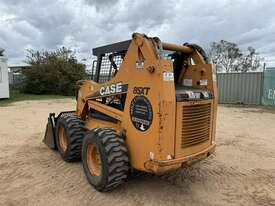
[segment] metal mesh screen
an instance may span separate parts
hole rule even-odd
[[[95,79],[96,70],[97,60],[93,60],[92,65],[92,69],[90,73],[87,75],[91,78],[88,79],[92,80],[96,80]]]
[[[110,55],[112,55],[111,53],[107,53],[102,57],[100,70],[99,81],[100,83],[105,82],[113,78],[114,74],[115,74],[115,70],[109,58]],[[121,55],[114,55],[113,58],[114,63],[117,65],[117,69],[118,71],[123,59]]]

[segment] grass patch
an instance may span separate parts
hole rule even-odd
[[[21,93],[17,90],[11,90],[10,93],[10,98],[8,99],[0,99],[0,106],[6,106],[10,104],[18,101],[35,100],[39,100],[56,99],[73,98],[72,96],[68,96],[54,95],[39,95],[31,94]]]

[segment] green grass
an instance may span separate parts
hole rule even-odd
[[[31,94],[21,93],[17,90],[11,90],[10,93],[10,98],[8,99],[0,99],[0,106],[7,106],[12,103],[19,101],[34,100],[41,100],[56,99],[73,98],[70,96],[52,95],[39,95]]]

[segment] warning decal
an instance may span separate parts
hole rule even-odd
[[[151,104],[148,99],[144,96],[135,96],[132,101],[130,107],[130,115],[132,123],[136,129],[137,129],[140,131],[144,131],[148,130],[151,125],[153,117],[152,105]]]

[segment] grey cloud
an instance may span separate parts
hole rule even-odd
[[[116,1],[112,0],[57,0],[38,1],[34,0],[26,1],[9,0],[9,1],[0,0],[0,47],[5,47],[7,55],[11,64],[20,63],[24,60],[25,48],[42,49],[54,49],[59,46],[64,45],[75,49],[80,58],[89,56],[93,47],[113,42],[131,38],[131,34],[136,31],[145,33],[152,36],[158,36],[165,41],[178,42],[176,43],[192,42],[197,43],[205,47],[209,46],[210,42],[223,39],[237,43],[244,49],[249,46],[253,46],[266,57],[275,56],[275,47],[274,43],[275,37],[275,15],[274,10],[275,0],[263,0],[259,1],[253,0],[222,0],[204,1],[200,0],[191,2],[186,0],[154,0],[150,1],[142,0],[137,1],[123,0]]]
[[[114,5],[118,3],[118,1],[116,0],[85,0],[85,4],[86,3],[91,6],[95,6],[98,10],[102,10],[101,9],[109,7],[109,9]]]

